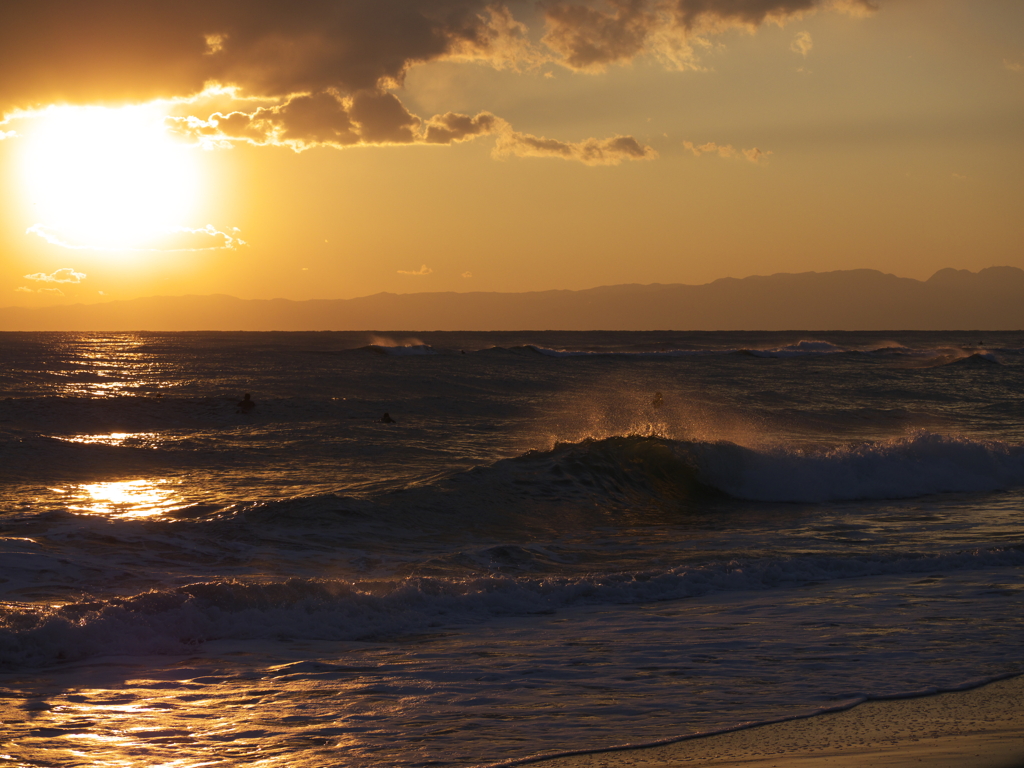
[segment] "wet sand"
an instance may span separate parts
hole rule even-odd
[[[864,703],[849,710],[682,741],[671,744],[557,758],[531,763],[546,768],[668,768],[676,766],[713,766],[717,768],[937,768],[1024,768],[1024,675],[965,691],[915,698]]]

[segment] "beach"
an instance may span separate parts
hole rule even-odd
[[[867,702],[847,710],[680,741],[664,745],[550,759],[532,764],[550,768],[666,768],[684,765],[714,766],[718,768],[904,768],[923,765],[932,768],[1021,768],[1024,764],[1024,675],[968,690],[906,699]]]

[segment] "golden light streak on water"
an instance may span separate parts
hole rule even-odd
[[[64,489],[57,489],[73,495],[68,508],[75,512],[119,518],[131,518],[154,517],[184,508],[188,504],[177,492],[175,483],[165,479],[137,479],[137,480],[80,484]]]
[[[120,446],[129,443],[138,446],[150,441],[156,441],[160,436],[156,433],[143,433],[116,432],[107,434],[79,435],[71,437],[57,437],[57,439],[80,444],[100,444],[114,446]]]

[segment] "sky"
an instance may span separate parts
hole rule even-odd
[[[561,0],[495,3],[478,0],[184,0],[173,4],[148,0],[39,1],[3,4],[0,23],[0,306],[49,306],[161,295],[226,294],[249,299],[353,298],[382,292],[571,290],[623,283],[705,283],[725,277],[868,268],[923,280],[941,268],[1024,267],[1024,4],[1017,0]]]

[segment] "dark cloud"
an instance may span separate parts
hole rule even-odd
[[[415,133],[420,126],[421,120],[407,111],[398,98],[390,93],[377,93],[370,91],[360,91],[353,97],[350,112],[353,119],[359,124],[361,136],[366,143],[412,143],[416,138]]]
[[[869,0],[588,0],[543,2],[546,52],[530,45],[525,27],[513,16],[533,4],[524,0],[293,0],[177,0],[34,0],[30,2],[5,2],[0,9],[0,111],[58,102],[91,103],[190,96],[212,82],[239,88],[246,95],[278,98],[332,92],[343,97],[363,92],[379,93],[401,84],[411,65],[443,59],[479,59],[494,62],[557,60],[574,69],[593,69],[655,51],[696,27],[720,24],[754,25],[828,7],[862,10],[872,7]],[[366,109],[389,107],[381,102]]]
[[[855,11],[871,8],[869,0],[542,0],[545,32],[541,44],[532,43],[513,12],[535,5],[531,0],[216,0],[37,0],[0,5],[0,112],[57,102],[92,103],[171,97],[179,99],[168,122],[178,133],[206,141],[306,147],[426,143],[448,144],[496,133],[496,155],[560,157],[593,165],[656,157],[655,151],[628,136],[567,142],[516,132],[502,119],[484,111],[474,116],[449,113],[424,120],[410,112],[394,93],[412,65],[436,60],[485,60],[499,66],[512,62],[558,62],[571,69],[594,71],[650,53],[677,67],[696,66],[686,38],[694,29],[736,24],[755,25],[829,7]],[[235,98],[229,106],[208,107],[204,117],[194,112],[211,97],[197,95],[216,84]]]
[[[642,54],[654,54],[678,67],[692,66],[692,52],[686,44],[686,36],[696,30],[704,31],[733,25],[756,26],[770,19],[782,20],[816,10],[830,8],[852,13],[867,13],[876,7],[870,0],[617,0],[569,2],[554,0],[545,4],[546,33],[543,42],[561,57],[561,63],[576,70],[599,70],[610,64],[628,61]]]
[[[410,65],[447,57],[498,58],[522,31],[503,10],[489,11],[486,0],[299,0],[287,3],[276,0],[181,0],[175,3],[153,0],[35,0],[4,3],[0,18],[0,108],[26,107],[58,101],[89,103],[188,95],[201,91],[209,80],[240,87],[250,94],[277,96],[320,92],[333,88],[345,94],[401,82]]]
[[[483,112],[474,117],[450,112],[443,115],[436,116],[427,121],[424,142],[434,144],[449,144],[455,142],[463,141],[494,132],[498,128],[506,124],[491,113]]]
[[[346,105],[337,97],[329,92],[312,96],[304,95],[292,98],[281,105],[267,108],[261,107],[252,112],[235,111],[227,114],[216,112],[204,120],[194,117],[181,118],[171,117],[165,121],[176,135],[209,143],[244,142],[256,145],[286,145],[298,149],[319,145],[347,146],[358,143],[360,139]]]
[[[297,96],[278,106],[258,108],[252,112],[213,113],[206,121],[192,117],[167,119],[168,124],[179,135],[202,141],[224,142],[241,141],[258,145],[286,145],[298,150],[316,146],[344,147],[358,144],[369,145],[418,143],[447,144],[489,134],[508,124],[488,112],[473,116],[451,113],[432,117],[426,122],[409,112],[395,95],[386,92],[362,91],[349,98],[343,98],[334,93]]]
[[[350,114],[343,101],[333,93],[324,92],[314,95],[306,95],[293,98],[283,105],[273,109],[261,111],[271,123],[276,122],[280,127],[280,138],[286,141],[295,141],[303,143],[327,143],[339,145],[350,145],[359,142],[359,135]]]
[[[611,0],[605,8],[584,4],[554,3],[546,7],[547,32],[543,41],[563,57],[566,64],[575,69],[593,69],[613,62],[631,59],[643,51],[650,31],[656,24],[653,4],[645,0]]]
[[[365,91],[344,99],[333,94],[295,97],[281,106],[257,109],[251,113],[235,112],[228,114],[215,113],[207,120],[192,118],[167,118],[179,134],[201,141],[224,142],[242,141],[259,145],[282,145],[301,150],[314,146],[335,146],[398,144],[450,144],[490,134],[498,135],[494,153],[495,157],[556,157],[592,165],[614,165],[626,160],[643,160],[656,158],[658,153],[629,136],[617,136],[607,139],[589,138],[579,142],[566,142],[514,131],[506,121],[486,111],[473,116],[450,112],[424,120],[408,112],[394,94]]]

